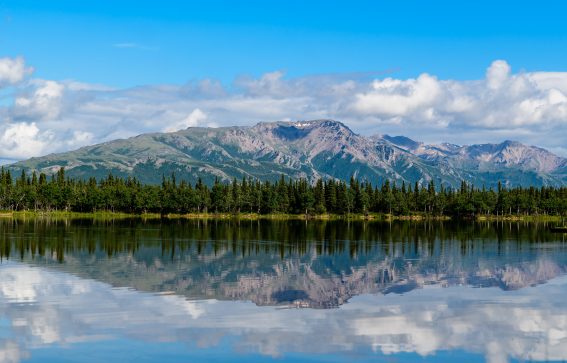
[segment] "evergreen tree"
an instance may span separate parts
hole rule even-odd
[[[178,182],[174,174],[169,177],[163,176],[161,185],[143,185],[134,178],[119,178],[110,174],[98,182],[94,177],[87,180],[67,178],[63,168],[49,178],[44,174],[22,172],[14,180],[9,170],[0,167],[0,210],[35,210],[65,210],[83,212],[102,211],[100,210],[142,213],[200,213],[204,212],[235,213],[239,212],[317,214],[328,212],[338,214],[378,212],[402,215],[418,213],[467,217],[479,214],[489,215],[518,214],[544,214],[565,215],[567,211],[567,188],[506,188],[500,183],[497,190],[477,188],[462,181],[459,189],[447,189],[441,184],[438,191],[433,180],[425,188],[416,183],[413,189],[403,181],[400,188],[386,180],[379,186],[351,178],[348,186],[344,181],[320,180],[311,183],[304,179],[293,181],[281,177],[276,183],[264,182],[243,178],[240,183],[234,178],[231,183],[216,178],[212,186],[208,186],[199,178],[194,186],[183,180]]]

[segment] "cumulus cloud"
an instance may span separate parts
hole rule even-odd
[[[428,126],[440,125],[445,128],[462,126],[512,130],[517,127],[533,125],[537,127],[566,126],[567,97],[561,89],[566,79],[566,74],[559,74],[554,78],[547,77],[546,85],[538,83],[537,77],[530,73],[510,74],[510,66],[504,61],[496,61],[487,69],[485,80],[471,81],[440,80],[425,73],[416,79],[401,80],[389,79],[374,81],[370,90],[357,94],[352,109],[355,113],[372,116],[380,121],[386,121],[392,118],[398,118],[409,124],[419,124],[426,122]]]
[[[30,123],[22,122],[9,124],[0,127],[0,149],[2,152],[2,157],[9,159],[27,158],[43,154],[50,142],[55,136],[49,131],[41,131],[34,122]]]
[[[374,81],[369,92],[357,94],[353,109],[356,113],[379,115],[384,117],[408,115],[420,110],[426,110],[437,102],[442,91],[440,82],[436,78],[427,74],[423,74],[416,79],[412,79],[404,81],[388,78],[384,80],[378,80]]]
[[[47,120],[58,118],[61,110],[61,105],[63,94],[65,87],[60,83],[53,81],[36,80],[32,83],[31,87],[22,94],[16,97],[14,103],[14,116],[19,117],[25,117],[30,119]]]
[[[511,71],[511,69],[508,63],[502,60],[497,60],[492,63],[491,66],[487,69],[486,78],[487,85],[489,89],[498,89],[502,87],[508,79]]]
[[[186,117],[178,122],[172,125],[165,127],[163,131],[168,132],[172,132],[191,127],[197,126],[203,121],[207,118],[206,114],[198,108],[196,108]]]
[[[30,353],[21,349],[17,342],[8,340],[0,344],[0,362],[9,363],[18,363],[22,361],[30,358]]]
[[[4,133],[3,140],[8,140],[7,131],[16,127],[25,128],[34,125],[38,133],[28,133],[31,147],[8,148],[5,143],[0,146],[0,158],[24,158],[45,153],[62,151],[93,143],[128,137],[147,132],[172,131],[194,126],[211,126],[248,125],[263,121],[333,118],[344,122],[360,133],[402,134],[426,142],[449,142],[461,144],[501,141],[511,139],[548,148],[567,156],[562,135],[567,134],[567,72],[514,72],[505,60],[497,60],[488,66],[482,79],[464,81],[438,78],[434,75],[425,73],[411,79],[377,78],[354,74],[309,76],[289,79],[282,71],[269,72],[259,77],[240,77],[229,86],[208,78],[183,85],[152,85],[123,89],[115,89],[72,81],[26,80],[25,75],[30,72],[21,58],[0,60],[0,80],[15,85],[11,105],[0,106],[0,132]],[[14,64],[12,72],[4,71],[1,64]]]
[[[18,83],[22,81],[26,75],[32,74],[33,69],[29,67],[26,67],[24,59],[21,57],[16,58],[0,58],[0,87],[8,85],[13,85]]]
[[[288,82],[283,82],[284,73],[280,71],[273,72],[270,72],[263,75],[259,79],[255,79],[247,77],[242,77],[235,82],[237,86],[241,87],[247,94],[258,96],[265,96],[267,95],[279,97],[288,97],[292,91],[292,85]]]

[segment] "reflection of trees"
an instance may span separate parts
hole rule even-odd
[[[293,304],[320,308],[338,306],[354,295],[371,292],[402,293],[430,284],[452,285],[497,286],[503,289],[515,289],[545,281],[562,273],[567,265],[567,254],[564,245],[542,225],[521,223],[455,223],[401,222],[392,223],[323,221],[213,221],[187,220],[155,222],[135,219],[103,222],[86,220],[56,221],[33,220],[29,222],[0,220],[0,251],[2,257],[44,263],[119,286],[127,286],[146,291],[173,291],[191,298],[205,298],[251,300],[261,305]],[[546,243],[546,249],[534,248]]]
[[[314,248],[318,255],[332,255],[348,253],[351,258],[375,252],[377,246],[383,253],[407,256],[441,253],[446,241],[459,242],[464,253],[497,247],[497,253],[513,244],[515,248],[529,248],[530,244],[557,241],[558,236],[550,233],[544,224],[508,222],[504,223],[474,222],[453,223],[447,222],[409,222],[399,221],[391,223],[371,222],[316,221],[216,221],[186,220],[157,222],[134,219],[130,220],[98,221],[85,220],[57,221],[41,220],[23,221],[6,219],[0,221],[0,257],[52,256],[63,262],[66,253],[83,252],[92,253],[103,251],[109,256],[125,252],[134,253],[142,246],[161,246],[162,255],[173,257],[193,249],[199,254],[212,249],[213,253],[231,252],[237,255],[277,254],[282,258],[291,254],[305,254]]]

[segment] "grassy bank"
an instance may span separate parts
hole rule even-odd
[[[105,211],[93,212],[46,211],[0,211],[0,217],[7,218],[73,218],[112,219],[133,218],[156,219],[166,218],[169,219],[216,219],[221,220],[232,219],[255,220],[263,219],[270,220],[385,220],[420,220],[431,219],[442,220],[449,219],[449,217],[441,216],[418,215],[398,216],[387,214],[374,213],[366,214],[357,214],[353,213],[347,214],[293,214],[275,213],[269,214],[247,213],[199,213],[179,214],[173,213],[162,215],[158,213],[129,213]]]
[[[397,219],[398,217],[380,214],[348,214],[344,215],[332,214],[320,214],[316,215],[294,214],[275,213],[269,214],[247,213],[195,213],[183,214],[171,213],[162,215],[158,213],[129,213],[105,211],[95,212],[78,212],[56,211],[16,211],[12,212],[0,212],[0,218],[15,218],[22,219],[43,218],[66,219],[123,219],[132,218],[155,219],[199,219],[222,220],[236,219],[247,220],[353,220],[382,220]]]
[[[460,218],[452,218],[448,216],[441,216],[425,214],[397,215],[376,213],[362,214],[312,214],[308,215],[302,214],[287,214],[279,213],[269,214],[247,213],[210,213],[170,214],[162,215],[158,213],[145,213],[139,214],[107,211],[89,212],[45,211],[0,211],[0,218],[10,218],[27,219],[40,218],[63,219],[98,219],[102,220],[113,219],[141,218],[144,219],[206,219],[227,220],[231,219],[252,220],[356,220],[391,221],[396,220],[419,221],[431,220],[442,221]],[[551,215],[478,215],[473,218],[465,218],[469,220],[473,219],[479,221],[519,221],[542,222],[561,222],[561,216]]]
[[[104,211],[98,212],[79,212],[57,211],[17,211],[13,212],[0,212],[0,218],[8,218],[29,219],[40,218],[63,219],[117,219],[138,218],[157,219],[161,218],[160,214],[151,213],[141,214],[132,214],[128,213]]]
[[[481,215],[476,217],[476,220],[481,221],[515,221],[538,222],[562,222],[562,217],[557,215],[539,215],[502,215],[498,216],[492,215]]]

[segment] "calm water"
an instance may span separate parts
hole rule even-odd
[[[243,362],[340,362],[454,362],[567,361],[567,245],[565,235],[549,233],[544,225],[528,224],[431,223],[261,222],[210,221],[148,222],[137,220],[98,222],[83,220],[61,221],[0,221],[0,362],[97,362],[101,361],[162,362],[232,361]]]

